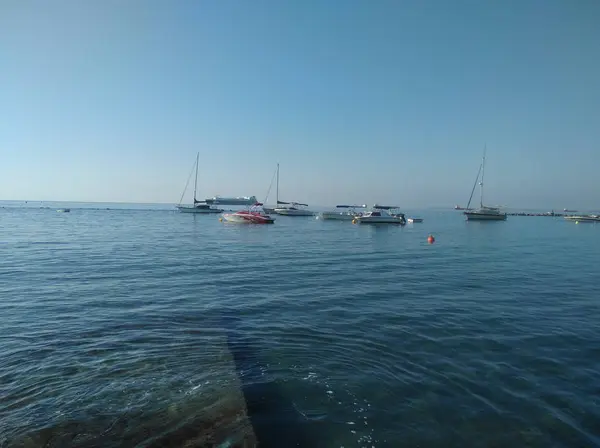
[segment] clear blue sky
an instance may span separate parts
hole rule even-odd
[[[8,0],[0,1],[0,199],[177,202],[198,151],[201,155],[199,196],[265,194],[277,162],[281,164],[281,198],[323,205],[345,202],[393,202],[407,207],[466,204],[485,142],[488,148],[486,194],[490,203],[516,207],[600,207],[600,3],[596,0],[399,1],[161,0],[46,1]]]

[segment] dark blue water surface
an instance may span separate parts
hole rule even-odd
[[[233,446],[380,447],[384,446],[461,447],[551,446],[584,447],[600,445],[600,226],[544,217],[510,217],[506,222],[468,223],[459,212],[421,211],[424,223],[402,227],[355,225],[303,217],[278,217],[273,226],[243,226],[219,223],[217,216],[194,216],[171,211],[103,207],[72,208],[71,213],[57,213],[55,209],[0,207],[0,447]],[[435,245],[426,244],[429,232],[436,236]]]

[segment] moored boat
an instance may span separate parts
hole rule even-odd
[[[422,218],[410,217],[407,220],[408,223],[422,223],[423,221],[423,219]]]
[[[580,222],[600,222],[600,215],[568,215],[563,218],[569,221]]]
[[[274,209],[274,213],[281,215],[288,216],[313,216],[315,213],[305,208],[309,205],[295,202],[288,202],[278,201],[278,205]]]
[[[507,219],[507,214],[500,211],[499,207],[490,207],[483,204],[484,181],[485,165],[485,149],[482,161],[480,165],[476,180],[472,190],[471,196],[467,205],[465,213],[467,220],[471,221],[475,220],[480,221],[502,221]],[[470,206],[474,191],[478,182],[480,172],[481,174],[481,181],[479,182],[480,188],[480,207],[477,209],[471,209]]]
[[[315,213],[307,209],[308,205],[296,202],[288,202],[279,200],[279,162],[276,169],[276,205],[274,206],[263,208],[269,213],[273,213],[281,215],[290,216],[313,216]],[[271,188],[269,187],[269,193]],[[268,198],[268,193],[267,194],[267,200]]]
[[[325,211],[320,214],[320,218],[326,220],[333,220],[352,221],[356,216],[360,216],[363,212],[355,210],[361,208],[366,208],[366,205],[337,205],[336,208],[341,209],[345,209],[345,211]]]
[[[176,207],[180,212],[184,213],[207,214],[211,214],[220,213],[224,210],[212,206],[204,201],[199,201],[196,199],[197,185],[198,175],[199,155],[198,151],[195,164],[195,181],[194,186],[193,205],[182,205],[181,202],[186,191],[189,183],[189,178],[179,203]]]
[[[406,225],[406,220],[403,213],[393,213],[391,212],[400,209],[396,206],[384,206],[375,204],[370,211],[365,213],[360,216],[356,216],[352,222],[362,224],[393,224]]]

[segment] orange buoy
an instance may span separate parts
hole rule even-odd
[[[435,237],[434,239],[433,235],[429,235],[427,239],[427,240],[429,244],[433,244],[435,241]]]

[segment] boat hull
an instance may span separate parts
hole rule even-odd
[[[403,225],[404,221],[402,218],[390,216],[389,217],[385,216],[372,217],[356,217],[355,220],[360,224],[392,224]]]
[[[465,212],[467,220],[472,221],[504,221],[507,219],[507,215],[503,213],[493,213]]]
[[[273,210],[275,211],[274,212],[280,215],[287,216],[312,216],[315,214],[314,213],[308,210],[292,209],[283,209],[277,208]]]
[[[181,213],[204,214],[216,214],[224,212],[222,211],[224,210],[213,208],[200,208],[189,206],[178,206],[177,208]]]
[[[580,222],[592,222],[590,223],[600,222],[600,216],[566,216],[563,218],[569,221]]]
[[[225,222],[241,224],[273,224],[275,220],[271,217],[267,215],[250,213],[246,213],[240,212],[241,213],[224,214],[221,219]]]
[[[350,221],[354,220],[356,215],[351,214],[347,213],[346,213],[325,212],[321,214],[321,219],[328,220]]]

